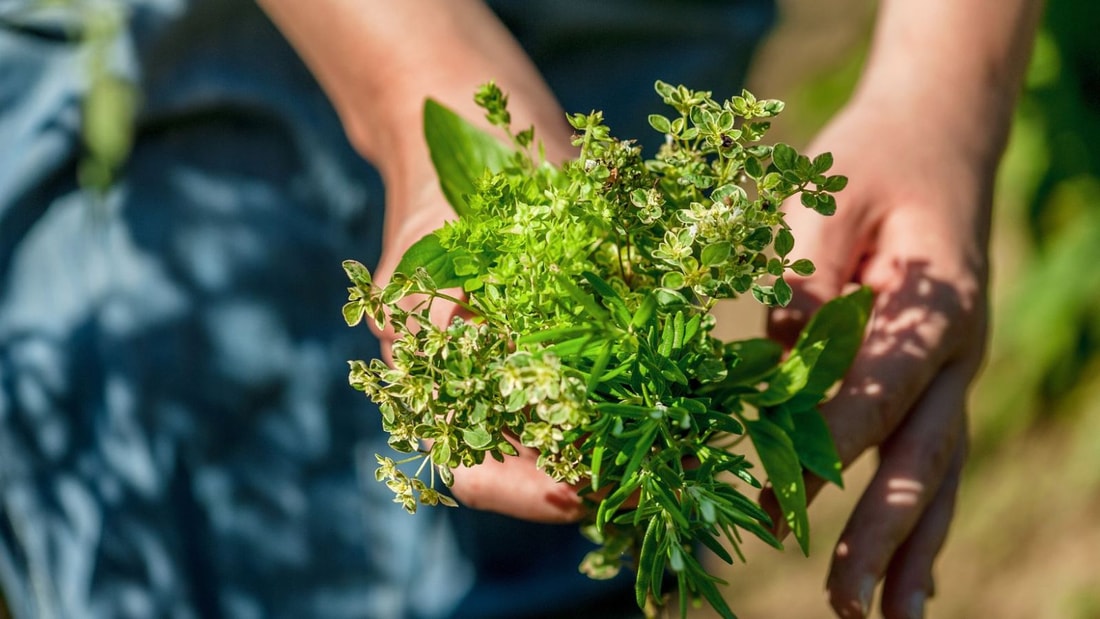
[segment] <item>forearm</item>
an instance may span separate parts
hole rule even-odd
[[[434,177],[423,136],[421,116],[425,97],[434,97],[475,123],[484,124],[471,99],[476,86],[494,79],[510,96],[510,107],[516,127],[536,125],[551,157],[561,158],[567,155],[569,130],[558,104],[523,51],[487,7],[477,0],[348,0],[257,0],[303,58],[332,101],[354,146],[379,169],[390,193],[390,221],[398,219],[392,211],[419,200],[408,192],[423,191],[423,179]]]
[[[952,131],[957,146],[973,150],[970,155],[988,166],[994,166],[1003,149],[1011,116],[1030,53],[1031,46],[1042,7],[1042,0],[934,0],[923,2],[907,0],[884,0],[881,5],[870,58],[856,96],[893,104],[909,105],[914,121],[940,125]]]

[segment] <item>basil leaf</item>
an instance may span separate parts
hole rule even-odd
[[[477,180],[481,178],[487,170],[495,172],[501,170],[513,152],[491,135],[472,125],[456,114],[434,100],[428,98],[424,107],[424,132],[432,162],[438,175],[444,196],[459,215],[464,216],[470,212],[464,196],[474,192]]]
[[[777,425],[765,419],[746,422],[747,429],[774,490],[785,520],[803,552],[808,555],[809,549],[809,528],[806,492],[802,474],[802,466],[791,438]]]

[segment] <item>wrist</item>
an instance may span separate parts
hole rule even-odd
[[[916,133],[933,142],[940,142],[946,156],[954,156],[958,164],[969,168],[979,177],[993,177],[1007,141],[1016,97],[1014,92],[1004,87],[980,87],[975,84],[960,84],[935,79],[913,79],[912,71],[896,69],[892,71],[869,72],[853,97],[850,106],[874,115],[886,117],[894,124],[907,126],[906,133]],[[929,88],[926,84],[939,82],[940,86]]]
[[[949,135],[955,149],[965,154],[968,161],[981,165],[984,173],[993,174],[1005,144],[1042,4],[1039,0],[966,0],[917,3],[900,0],[884,0],[881,5],[870,57],[855,97],[868,105],[903,111],[910,121],[920,125],[919,129]]]

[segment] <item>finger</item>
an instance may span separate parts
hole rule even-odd
[[[972,371],[968,365],[955,364],[948,367],[938,376],[895,433],[880,448],[881,461],[878,469],[856,506],[837,544],[827,585],[831,605],[842,618],[867,616],[875,585],[884,575],[892,557],[914,528],[944,480],[963,429],[961,419]]]
[[[924,617],[925,602],[934,592],[934,583],[932,573],[933,564],[946,538],[953,515],[961,473],[967,452],[967,443],[963,429],[962,439],[957,443],[946,477],[909,537],[891,559],[885,583],[881,605],[885,619],[920,619]]]
[[[488,457],[480,466],[454,468],[454,483],[451,490],[456,499],[468,507],[500,513],[527,520],[546,523],[572,523],[580,520],[587,511],[576,489],[568,484],[555,480],[536,467],[536,454],[530,449],[520,448],[520,456],[506,457],[502,463]]]

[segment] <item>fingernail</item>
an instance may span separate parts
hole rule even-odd
[[[923,619],[926,598],[926,594],[922,592],[915,592],[910,599],[907,611],[907,619]]]
[[[865,619],[870,613],[872,600],[876,583],[876,579],[870,575],[864,577],[861,583],[859,594],[859,599],[862,615]]]

